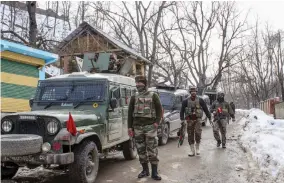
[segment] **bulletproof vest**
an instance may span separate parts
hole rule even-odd
[[[188,101],[187,106],[185,110],[185,115],[187,116],[191,116],[195,114],[197,118],[202,118],[203,114],[203,111],[200,105],[199,99],[197,96],[193,102],[191,98],[188,98]]]
[[[153,95],[154,93],[149,91],[142,95],[140,95],[137,93],[136,92],[135,99],[134,110],[133,117],[154,118],[156,117],[156,113],[155,108],[153,105]]]

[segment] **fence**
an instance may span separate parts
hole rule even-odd
[[[280,102],[280,103],[275,104],[275,119],[284,119],[284,102]]]
[[[275,97],[277,98],[268,99],[264,101],[261,101],[259,105],[259,108],[267,114],[269,115],[273,115],[276,119],[276,115],[275,111],[276,113],[275,109],[276,110],[275,106],[279,103],[280,103],[280,99],[279,97]],[[284,113],[283,111],[283,107],[282,110],[280,108],[280,113],[283,113]],[[277,115],[279,116],[278,107],[277,110],[278,110],[277,113],[278,111]],[[282,115],[284,114],[280,114]]]

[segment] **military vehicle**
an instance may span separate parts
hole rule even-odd
[[[99,164],[99,156],[104,155],[113,150],[122,151],[125,159],[129,160],[136,159],[137,153],[133,140],[128,134],[128,128],[127,124],[129,99],[136,91],[135,80],[132,78],[115,74],[81,72],[62,75],[39,81],[34,98],[30,100],[31,112],[12,113],[2,118],[1,123],[1,179],[12,178],[16,173],[19,167],[24,166],[32,168],[42,165],[46,167],[53,165],[68,168],[70,180],[77,183],[94,183],[98,172]],[[73,118],[76,130],[74,134],[70,134],[70,130],[75,128],[70,127]]]

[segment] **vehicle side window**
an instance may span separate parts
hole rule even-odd
[[[178,111],[181,107],[182,105],[182,96],[179,96],[179,95],[175,97],[175,106]]]
[[[127,106],[129,104],[131,96],[131,89],[127,88],[121,88],[121,102],[122,106]]]
[[[113,91],[113,98],[116,98],[118,101],[120,98],[120,90],[118,87],[117,89]]]
[[[136,88],[133,88],[131,91],[131,96],[134,96],[137,91]]]

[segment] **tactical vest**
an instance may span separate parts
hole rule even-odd
[[[200,102],[198,97],[197,96],[193,102],[190,97],[189,99],[188,97],[188,101],[187,106],[185,110],[185,115],[187,116],[191,116],[195,114],[197,118],[202,118],[203,114],[203,111],[201,105],[200,107]]]
[[[146,94],[140,95],[137,92],[135,96],[135,101],[134,108],[133,117],[152,118],[154,118],[156,117],[156,113],[155,108],[153,102],[153,92],[146,92]]]
[[[226,102],[223,102],[221,103],[217,101],[215,105],[215,109],[217,113],[218,108],[222,107],[220,108],[222,108],[222,113],[223,111],[224,115],[228,115],[229,113],[228,105],[226,105]]]

